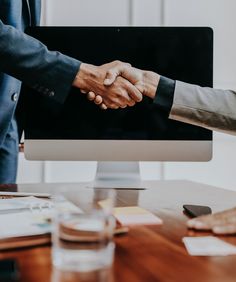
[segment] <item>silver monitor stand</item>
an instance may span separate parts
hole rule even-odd
[[[139,162],[115,162],[103,161],[99,161],[97,166],[97,170],[94,183],[94,187],[115,188],[137,188],[141,187],[141,182]]]

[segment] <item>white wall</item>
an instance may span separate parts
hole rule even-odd
[[[236,89],[236,38],[234,29],[236,22],[235,16],[236,6],[235,0],[161,0],[77,0],[43,0],[43,11],[42,24],[51,25],[83,25],[87,26],[92,25],[128,25],[157,26],[161,25],[178,26],[210,26],[214,28],[215,43],[214,50],[214,81],[215,87]],[[214,151],[214,155],[213,160],[209,163],[141,163],[142,176],[147,179],[157,179],[161,178],[172,179],[180,178],[185,179],[189,179],[236,190],[236,181],[234,175],[234,167],[236,167],[236,143],[235,137],[230,137],[223,134],[215,134]],[[38,182],[42,181],[51,182],[81,181],[91,179],[95,174],[96,163],[66,162],[57,163],[48,162],[44,163],[40,162],[28,162],[21,156],[19,165],[18,182]]]

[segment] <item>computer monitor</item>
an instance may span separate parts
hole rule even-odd
[[[77,89],[73,88],[64,105],[55,104],[51,99],[43,96],[31,89],[23,87],[19,106],[25,115],[23,127],[25,132],[25,155],[28,160],[66,160],[107,161],[207,161],[212,158],[212,132],[199,127],[170,120],[167,112],[153,103],[151,99],[144,97],[143,101],[132,107],[116,110],[102,110],[90,101]],[[50,50],[57,50],[84,62],[99,65],[116,60],[127,62],[140,69],[150,70],[171,78],[203,86],[213,87],[213,33],[211,29],[206,27],[34,27],[27,30],[27,33],[45,43]]]

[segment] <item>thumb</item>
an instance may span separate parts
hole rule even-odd
[[[108,71],[107,72],[106,77],[104,81],[104,85],[107,86],[109,86],[113,84],[118,76],[120,75],[120,71],[118,69],[114,68],[112,69],[111,69]]]

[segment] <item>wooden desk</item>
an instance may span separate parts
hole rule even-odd
[[[50,246],[38,247],[0,253],[0,258],[16,258],[19,262],[21,274],[21,282],[75,282],[82,281],[91,282],[95,281],[130,282],[145,282],[164,281],[183,282],[187,281],[206,282],[218,282],[236,281],[236,256],[218,257],[192,257],[188,255],[181,240],[183,236],[190,236],[209,235],[205,232],[195,232],[187,230],[185,224],[187,217],[183,214],[182,205],[186,203],[209,205],[215,212],[236,205],[236,192],[227,191],[209,186],[185,181],[152,181],[143,184],[150,189],[143,191],[118,191],[117,198],[117,205],[120,206],[138,205],[148,209],[162,218],[165,223],[161,226],[142,226],[132,227],[127,235],[115,238],[116,245],[115,262],[112,270],[81,275],[75,274],[61,274],[52,269],[50,257]],[[34,191],[49,192],[59,187],[59,184],[37,184],[35,185],[18,185],[18,191]],[[223,239],[236,245],[236,236],[224,236]],[[76,186],[82,188],[83,184],[65,184],[68,188]],[[11,186],[12,190],[17,186]],[[0,189],[5,187],[0,185]]]

